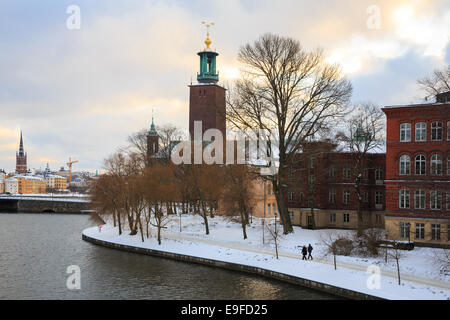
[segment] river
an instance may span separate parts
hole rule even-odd
[[[214,268],[113,250],[96,246],[81,240],[81,230],[96,224],[85,215],[33,214],[0,214],[0,299],[195,299],[293,299],[297,300],[314,299],[335,299],[335,297],[300,287],[256,276]],[[66,282],[68,277],[67,266],[78,265],[81,271],[81,290],[67,290]]]

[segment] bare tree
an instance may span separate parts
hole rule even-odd
[[[363,197],[361,188],[363,181],[364,171],[371,169],[366,166],[368,153],[379,151],[384,144],[384,133],[385,129],[384,120],[384,114],[378,106],[370,103],[363,103],[358,109],[345,120],[345,129],[337,133],[336,138],[344,143],[346,148],[350,151],[352,163],[352,172],[355,192],[357,199],[357,213],[358,219],[357,232],[359,236],[362,235],[364,227],[363,222],[362,205]]]
[[[160,156],[162,159],[169,160],[172,152],[174,142],[183,140],[184,136],[183,131],[179,128],[171,124],[167,124],[162,126],[156,126],[156,130],[160,139]],[[147,156],[147,143],[148,129],[142,129],[132,134],[127,138],[128,145],[123,150],[129,153],[134,153],[138,154],[145,160]]]
[[[327,249],[327,254],[331,254],[333,255],[334,267],[336,271],[337,269],[337,260],[336,258],[338,254],[339,250],[338,244],[337,242],[340,238],[337,234],[330,232],[329,232],[321,237],[321,241],[325,246]]]
[[[229,90],[227,113],[227,118],[231,125],[244,130],[249,129],[257,130],[262,129],[269,133],[269,138],[277,143],[279,163],[278,173],[272,180],[273,187],[276,197],[284,234],[293,232],[292,224],[284,198],[287,186],[284,177],[291,157],[297,153],[302,143],[321,130],[336,122],[344,113],[352,91],[352,85],[343,77],[339,66],[326,64],[321,49],[310,52],[305,51],[297,40],[272,34],[265,34],[252,44],[247,44],[241,48],[238,57],[240,62],[244,64],[243,77],[235,83],[234,90]]]
[[[403,250],[401,250],[397,242],[395,241],[394,241],[392,246],[388,251],[388,255],[396,261],[397,270],[398,280],[398,284],[401,285],[400,265],[400,261],[403,257]]]
[[[252,190],[254,180],[256,176],[247,165],[232,165],[231,166],[225,167],[222,173],[223,183],[222,201],[224,208],[224,213],[229,216],[239,215],[243,233],[243,238],[247,239],[246,227],[250,222],[250,216],[255,204],[254,194]]]
[[[279,243],[282,238],[282,234],[279,228],[279,224],[277,224],[277,219],[275,216],[274,223],[269,224],[266,226],[267,230],[269,233],[269,243],[273,243],[275,248],[276,258],[277,259],[279,259]]]
[[[450,249],[441,249],[435,253],[435,255],[434,259],[436,263],[437,268],[438,267],[440,272],[446,275],[450,274]]]
[[[418,81],[419,86],[428,94],[427,98],[445,92],[450,91],[450,65],[449,67],[439,70],[435,70],[431,76],[420,79]]]

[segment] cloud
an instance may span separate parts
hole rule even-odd
[[[56,167],[64,165],[69,157],[78,158],[78,169],[96,169],[101,167],[103,158],[125,143],[128,134],[150,126],[153,109],[157,124],[172,123],[186,130],[188,126],[189,83],[195,82],[199,63],[197,52],[203,49],[205,33],[200,21],[208,20],[217,23],[211,32],[212,46],[219,52],[218,67],[222,82],[231,81],[239,76],[239,65],[236,58],[239,47],[266,32],[278,33],[299,39],[307,50],[322,46],[329,61],[341,63],[354,85],[356,100],[373,100],[381,104],[408,102],[419,95],[415,83],[416,79],[449,62],[448,26],[450,11],[448,1],[400,0],[377,0],[304,1],[292,0],[168,1],[132,0],[128,1],[78,0],[82,16],[81,31],[69,31],[66,27],[66,8],[72,1],[41,1],[5,0],[0,13],[0,104],[3,112],[0,121],[0,144],[8,147],[0,149],[0,166],[10,170],[14,168],[14,151],[18,146],[19,129],[23,129],[26,149],[29,153],[30,167],[42,167],[47,159]],[[381,10],[381,27],[378,31],[367,28],[367,8],[375,3]]]

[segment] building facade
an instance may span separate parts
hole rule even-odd
[[[315,146],[308,151],[296,155],[288,171],[288,190],[285,200],[287,204],[293,224],[307,228],[329,228],[356,229],[358,225],[358,206],[357,193],[355,187],[355,162],[356,154],[333,151],[333,146],[319,141],[320,147]],[[363,173],[359,184],[361,199],[360,206],[362,214],[362,225],[366,228],[372,227],[384,228],[385,193],[384,186],[385,154],[373,154],[366,154],[362,161]]]
[[[386,229],[391,239],[405,240],[439,246],[450,245],[450,92],[437,97],[437,102],[424,104],[392,106],[386,106],[383,110],[387,117],[386,188]]]
[[[14,194],[18,194],[19,192],[19,185],[18,180],[12,177],[5,179],[5,193]]]

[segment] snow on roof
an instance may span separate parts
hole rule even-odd
[[[396,105],[386,106],[381,109],[391,109],[398,108],[417,107],[429,107],[436,106],[447,105],[450,103],[442,103],[435,102],[431,103],[421,103],[413,104],[415,103],[410,104],[400,105]]]

